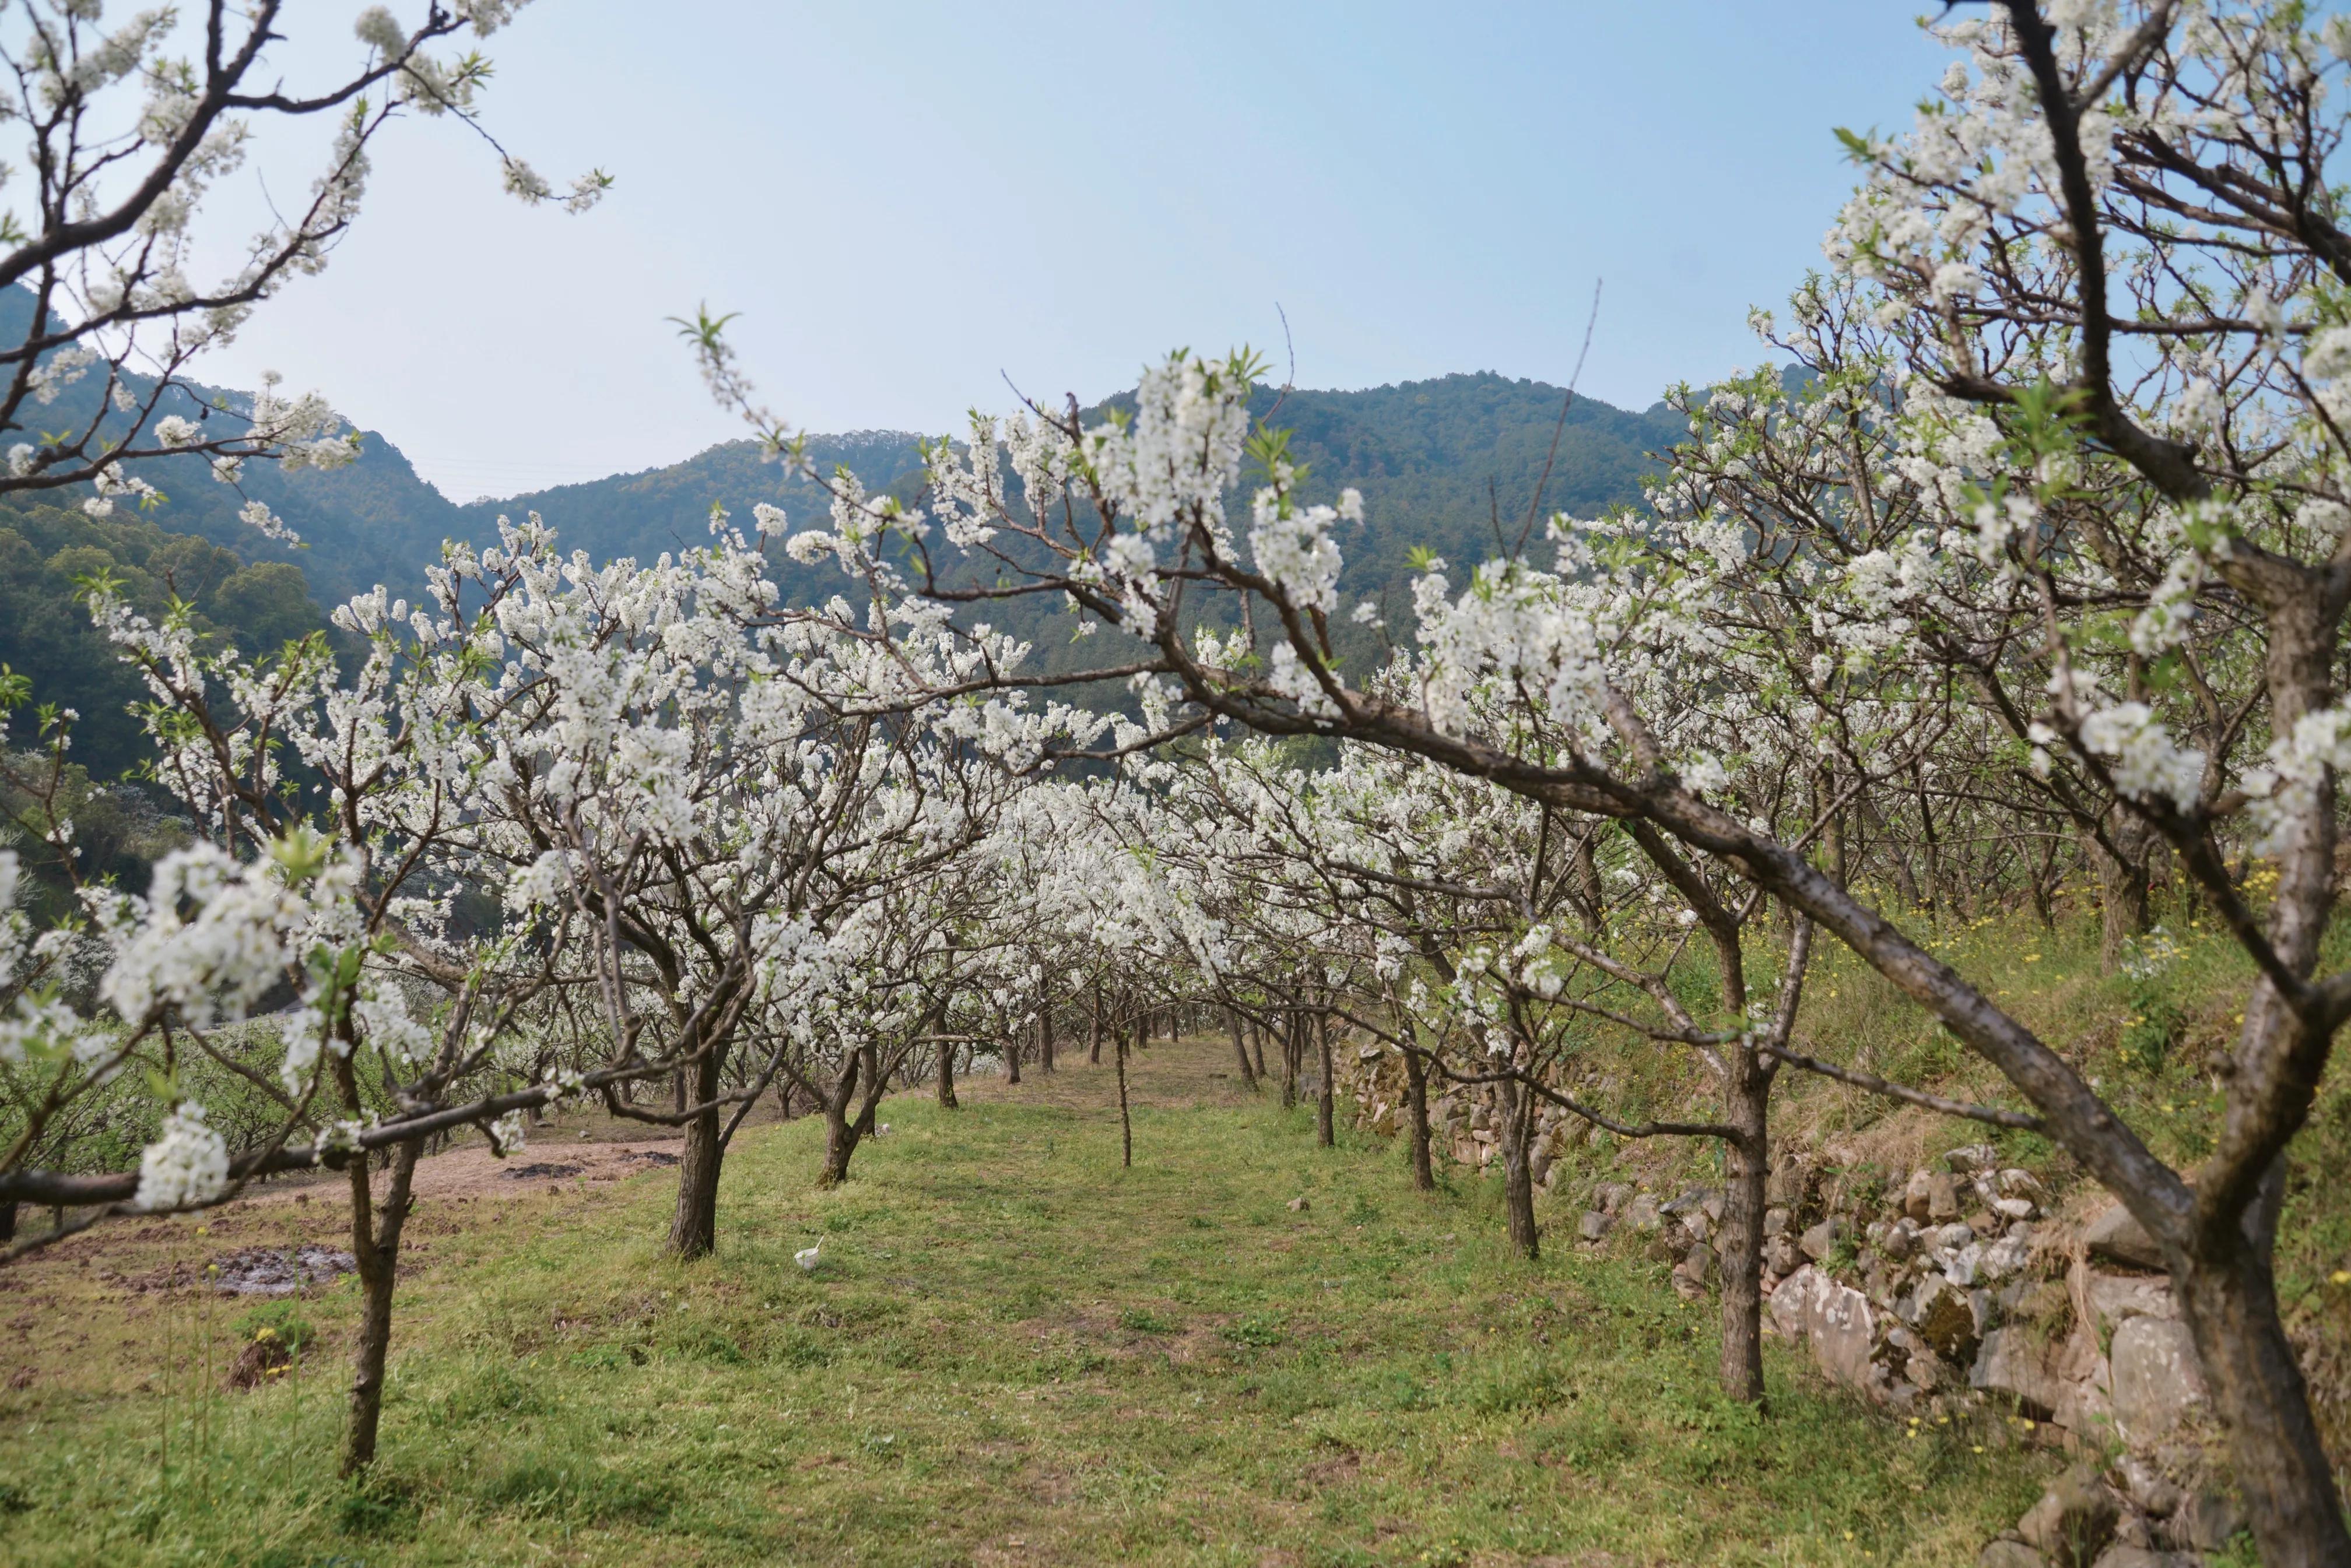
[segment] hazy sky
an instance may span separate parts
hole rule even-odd
[[[486,47],[498,71],[485,105],[490,128],[558,184],[593,164],[616,176],[611,197],[585,217],[525,208],[499,192],[496,161],[455,124],[398,125],[377,159],[367,210],[324,275],[292,286],[203,377],[238,387],[272,367],[390,438],[457,499],[664,464],[741,432],[710,405],[666,317],[708,304],[742,314],[732,334],[772,408],[802,429],[953,428],[970,405],[1005,406],[1007,376],[1032,393],[1093,398],[1129,383],[1142,362],[1175,346],[1280,348],[1286,309],[1301,386],[1353,388],[1476,369],[1561,381],[1573,368],[1595,278],[1606,283],[1583,389],[1625,406],[1756,360],[1745,307],[1777,301],[1809,265],[1850,177],[1830,128],[1902,124],[1943,63],[1901,0],[1650,0],[1531,5],[944,4],[540,0]],[[288,81],[350,53],[352,5],[290,5]],[[307,180],[308,147],[277,140],[258,166],[276,190]]]

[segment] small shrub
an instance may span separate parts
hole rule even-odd
[[[1181,1333],[1182,1324],[1158,1316],[1146,1309],[1127,1309],[1122,1313],[1119,1321],[1122,1327],[1133,1332],[1157,1334]]]
[[[300,1314],[296,1302],[285,1299],[257,1305],[241,1314],[235,1323],[236,1338],[245,1343],[266,1337],[273,1340],[292,1355],[298,1355],[307,1351],[318,1337],[314,1324]]]
[[[1270,1348],[1282,1344],[1284,1337],[1284,1326],[1279,1320],[1257,1314],[1249,1314],[1226,1326],[1222,1331],[1223,1337],[1234,1345],[1259,1348]]]

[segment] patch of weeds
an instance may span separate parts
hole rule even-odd
[[[1190,1228],[1197,1230],[1211,1230],[1216,1229],[1215,1221],[1205,1216],[1196,1214],[1188,1217],[1187,1224]]]
[[[799,1333],[786,1333],[772,1339],[765,1357],[769,1363],[795,1368],[809,1368],[829,1365],[833,1358],[833,1351],[816,1337]]]
[[[420,1510],[408,1486],[371,1476],[357,1483],[338,1500],[334,1511],[336,1528],[342,1535],[364,1538],[389,1538],[413,1532]]]
[[[2232,1537],[2217,1552],[2207,1554],[2203,1560],[2209,1568],[2261,1568],[2262,1559],[2250,1532],[2241,1532]]]
[[[1587,1406],[1578,1402],[1555,1419],[1545,1445],[1546,1452],[1572,1470],[1589,1471],[1613,1468],[1633,1458],[1636,1446],[1633,1433],[1616,1416],[1594,1404]]]
[[[298,1355],[310,1346],[318,1335],[314,1325],[298,1313],[295,1301],[282,1300],[259,1304],[242,1314],[235,1322],[235,1334],[238,1342],[249,1342],[264,1337],[264,1331],[289,1352]]]
[[[574,1353],[568,1358],[570,1366],[592,1371],[616,1371],[631,1367],[634,1363],[629,1353],[621,1347],[610,1345],[594,1345]]]
[[[1318,1370],[1297,1369],[1270,1374],[1263,1382],[1261,1397],[1266,1409],[1275,1415],[1290,1418],[1315,1409],[1330,1408],[1340,1401],[1328,1374]]]
[[[680,1335],[674,1343],[678,1353],[693,1359],[726,1366],[742,1365],[747,1359],[740,1345],[733,1338],[710,1326],[700,1325]]]
[[[1121,1326],[1132,1332],[1157,1334],[1168,1334],[1181,1333],[1183,1325],[1179,1323],[1155,1314],[1146,1309],[1135,1308],[1122,1312],[1119,1321]]]
[[[13,1483],[0,1482],[0,1516],[13,1515],[28,1511],[36,1505],[21,1487]]]
[[[1370,1203],[1363,1193],[1359,1191],[1353,1196],[1351,1203],[1342,1218],[1345,1223],[1360,1225],[1376,1222],[1381,1217],[1381,1210]]]
[[[536,1413],[545,1408],[545,1398],[534,1381],[521,1375],[510,1362],[494,1362],[483,1366],[437,1400],[441,1418],[451,1424],[464,1424],[488,1418]]]
[[[1481,1415],[1548,1410],[1567,1401],[1573,1394],[1561,1368],[1552,1358],[1524,1352],[1499,1354],[1479,1359],[1462,1396],[1465,1403]]]
[[[1257,1348],[1276,1347],[1284,1341],[1286,1325],[1280,1319],[1268,1315],[1248,1314],[1223,1328],[1222,1336],[1233,1345]]]
[[[1374,1408],[1394,1411],[1410,1411],[1428,1408],[1433,1402],[1428,1386],[1407,1367],[1390,1366],[1377,1368],[1367,1376],[1358,1379],[1359,1399]]]
[[[665,1482],[650,1481],[589,1465],[555,1465],[539,1459],[528,1459],[510,1465],[490,1480],[476,1495],[479,1501],[491,1510],[540,1519],[558,1519],[575,1523],[656,1523],[665,1518],[675,1502],[674,1489]]]

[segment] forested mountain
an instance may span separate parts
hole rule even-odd
[[[796,524],[820,524],[829,504],[820,488],[761,461],[752,441],[725,443],[667,467],[493,501],[456,505],[420,477],[391,440],[371,432],[358,462],[339,471],[287,473],[268,464],[248,464],[243,484],[302,535],[298,548],[274,545],[236,516],[243,496],[213,480],[200,459],[161,459],[141,468],[165,497],[139,514],[120,506],[109,520],[81,517],[75,493],[38,497],[0,515],[0,659],[33,677],[39,698],[75,705],[84,715],[78,757],[109,777],[137,753],[139,742],[122,708],[138,691],[89,630],[71,580],[102,566],[131,583],[133,601],[154,609],[172,587],[225,635],[250,649],[324,624],[322,607],[381,583],[413,599],[444,538],[493,541],[498,516],[538,512],[567,544],[601,559],[679,549],[705,540],[714,503],[743,519],[762,500],[782,506]],[[1389,595],[1392,618],[1401,619],[1406,555],[1424,545],[1464,566],[1494,553],[1498,536],[1515,541],[1527,515],[1561,410],[1560,388],[1480,372],[1357,391],[1258,391],[1252,410],[1292,432],[1291,453],[1308,468],[1307,499],[1330,500],[1346,484],[1364,492],[1367,520],[1343,531],[1350,597]],[[1543,506],[1584,514],[1638,500],[1640,478],[1683,429],[1662,403],[1635,413],[1581,397],[1571,407]],[[915,434],[865,431],[810,440],[819,467],[846,466],[868,487],[914,501],[922,488]],[[1040,601],[1014,628],[1035,640],[1047,668],[1074,657],[1066,612]],[[777,573],[789,597],[805,603],[840,586],[835,567],[799,568],[776,553]],[[1348,625],[1352,655],[1376,656],[1372,636]]]

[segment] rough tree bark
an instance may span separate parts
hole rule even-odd
[[[1231,1039],[1237,1054],[1241,1077],[1246,1086],[1254,1094],[1259,1086],[1252,1066],[1245,1038],[1243,1023],[1238,1010],[1227,1009],[1227,1015]]]
[[[1426,1066],[1416,1050],[1404,1052],[1406,1078],[1407,1127],[1414,1185],[1417,1190],[1429,1191],[1436,1189],[1431,1154],[1431,1134],[1428,1118]]]
[[[687,1121],[679,1169],[679,1187],[666,1249],[674,1257],[695,1258],[709,1254],[715,1248],[716,1195],[724,1152],[722,1118],[718,1107],[710,1104],[719,1093],[721,1061],[717,1050],[706,1051],[692,1069],[691,1104],[709,1106]]]
[[[954,1079],[954,1058],[956,1045],[951,1041],[942,1041],[935,1044],[936,1095],[937,1103],[942,1108],[954,1109],[959,1108]]]
[[[816,1183],[820,1188],[833,1188],[847,1180],[851,1160],[862,1131],[848,1113],[855,1098],[863,1061],[862,1052],[852,1052],[844,1063],[840,1076],[821,1106],[826,1120],[826,1152]]]
[[[1505,1078],[1496,1084],[1501,1149],[1504,1165],[1504,1193],[1510,1246],[1519,1256],[1531,1261],[1539,1257],[1538,1228],[1534,1210],[1531,1147],[1535,1097],[1515,1080]]]
[[[1115,1061],[1121,1121],[1123,1168],[1132,1168],[1133,1142],[1126,1064],[1127,1052],[1125,1030],[1114,1030],[1113,1050]],[[1135,1026],[1139,1033],[1143,1026],[1139,1019]]]
[[[1315,1032],[1319,1054],[1320,1080],[1317,1107],[1317,1139],[1320,1147],[1330,1147],[1335,1145],[1335,1103],[1329,1015],[1323,1012],[1316,1014]]]
[[[362,1314],[354,1355],[354,1371],[339,1473],[349,1477],[371,1465],[376,1454],[387,1353],[392,1326],[397,1262],[420,1147],[413,1141],[396,1145],[392,1156],[390,1178],[381,1208],[374,1206],[368,1159],[353,1158],[349,1168],[353,1249],[362,1299]]]

